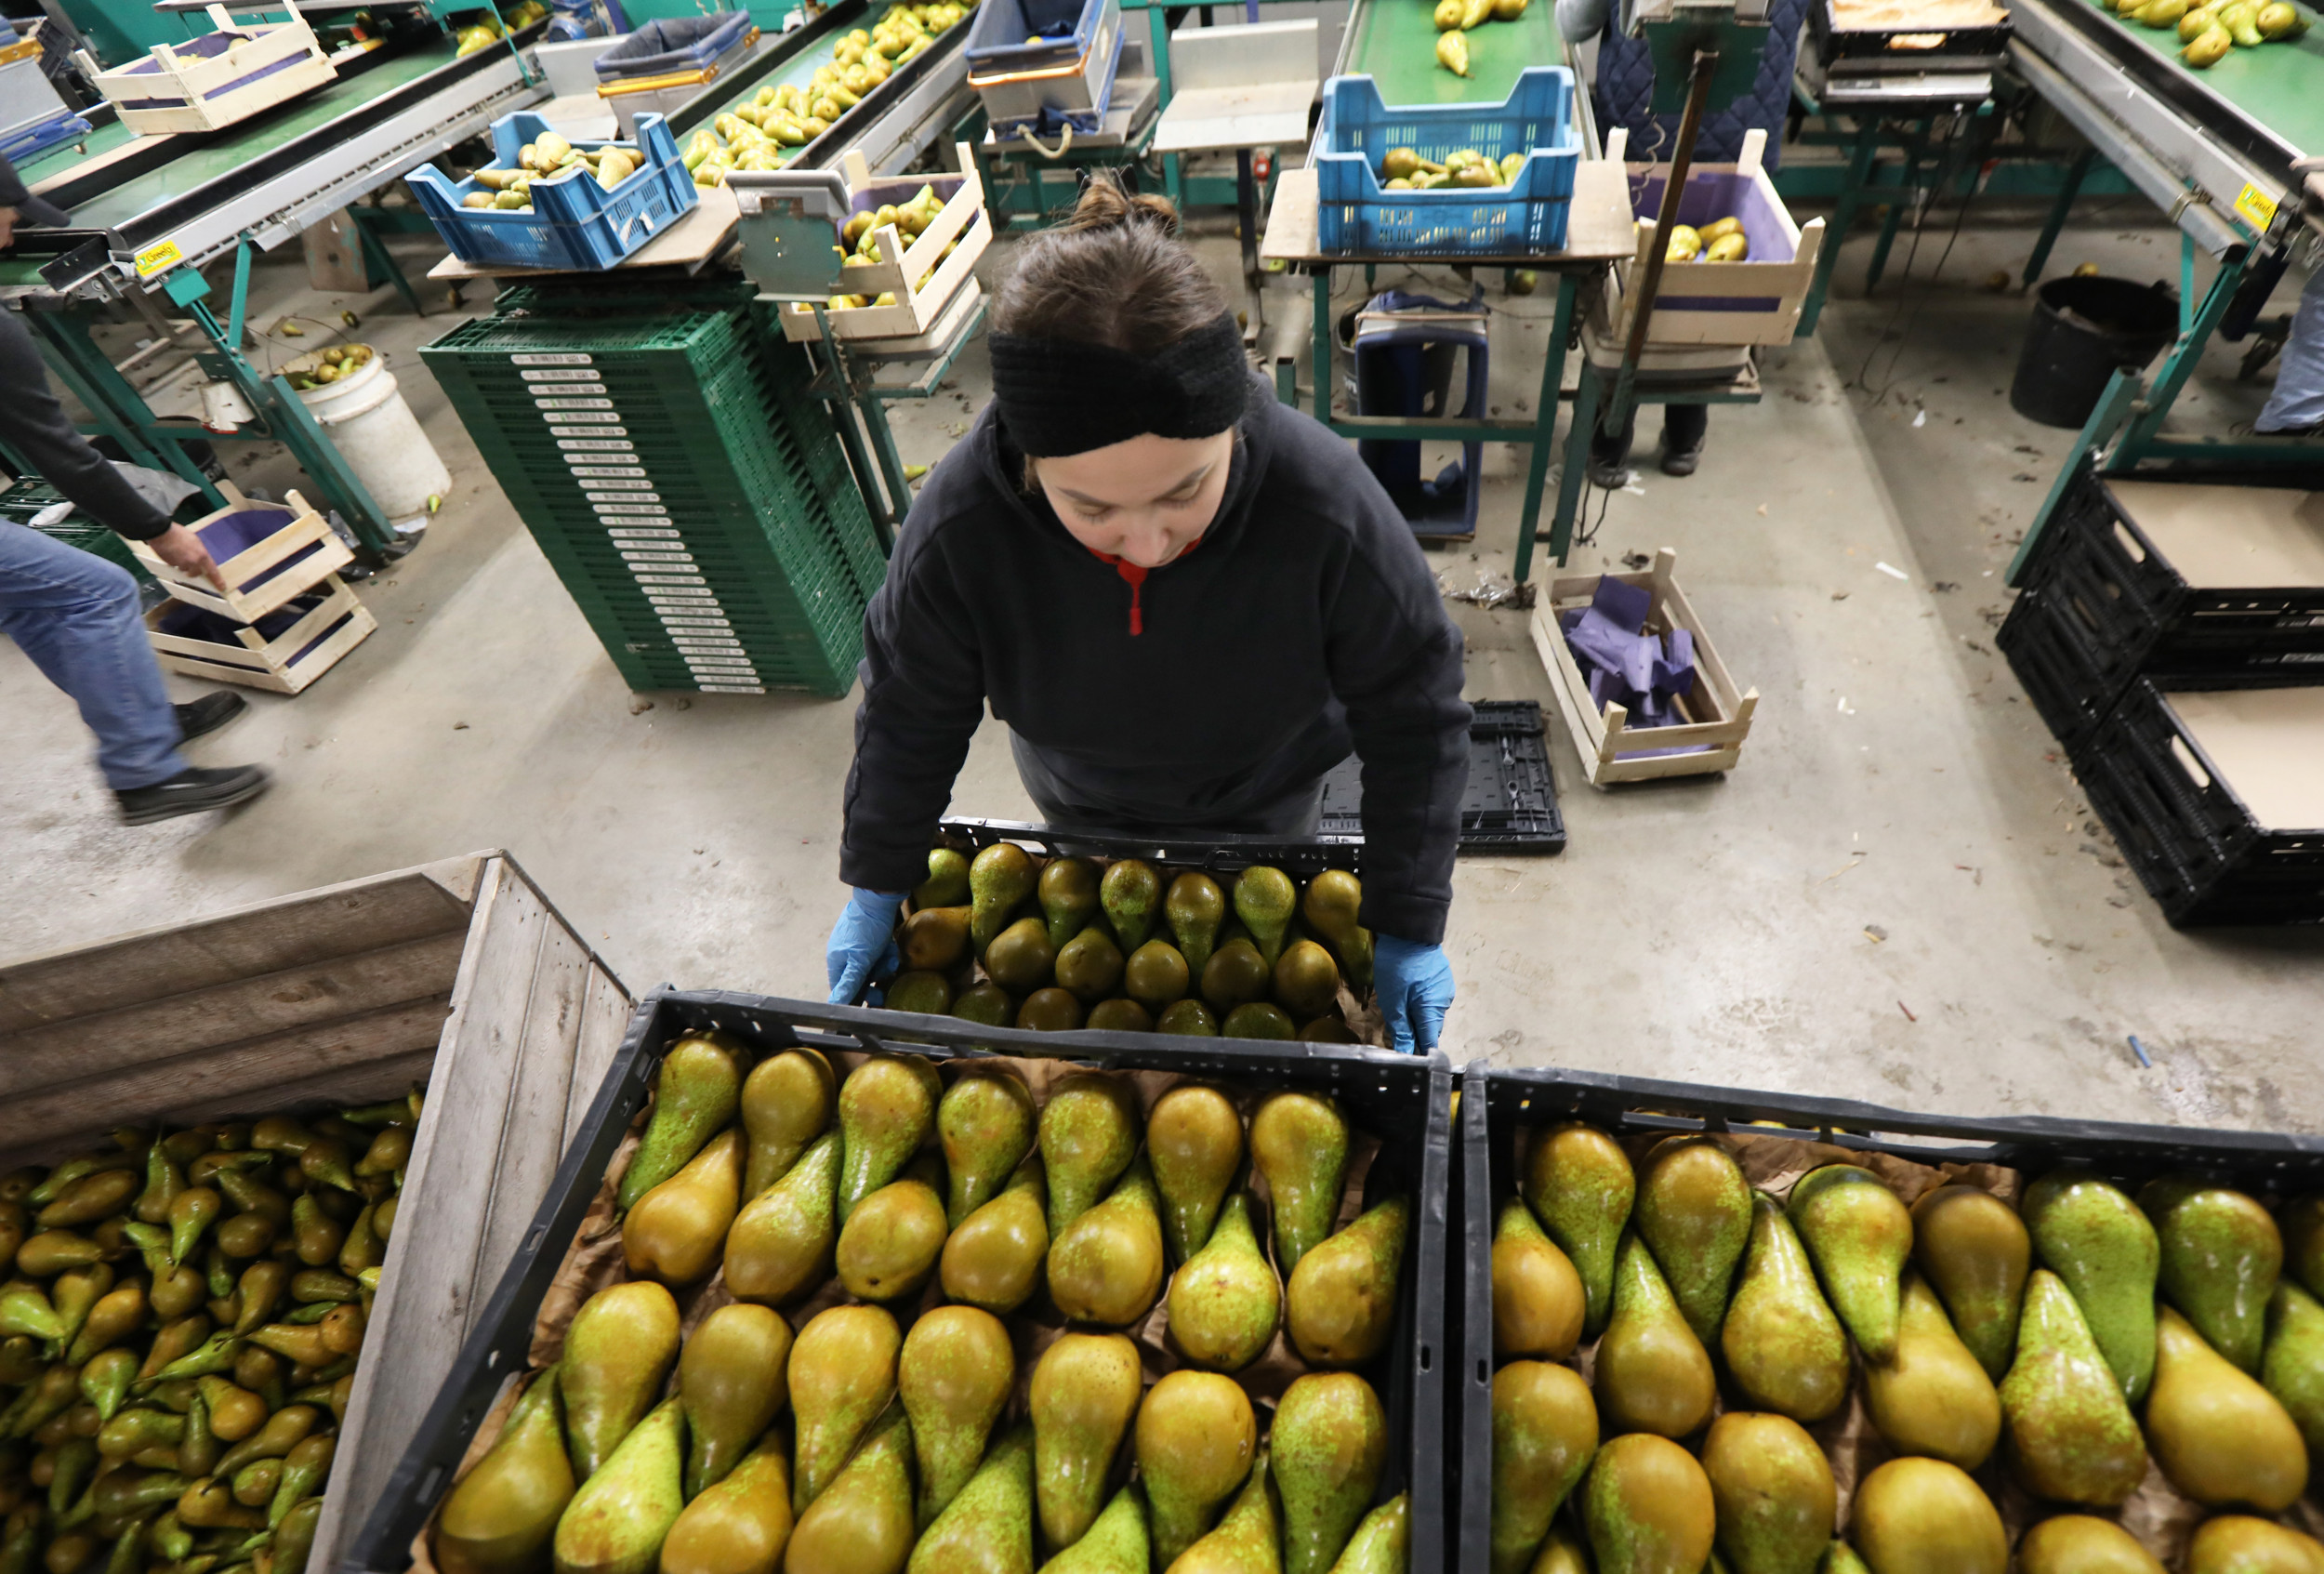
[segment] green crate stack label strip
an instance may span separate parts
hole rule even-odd
[[[527,293],[503,304],[503,315],[464,324],[422,351],[543,550],[631,686],[741,693],[792,686],[835,696],[848,691],[861,650],[862,613],[885,567],[866,513],[820,403],[805,391],[809,367],[772,362],[756,346],[747,315],[729,299],[685,299],[657,314],[584,312]]]

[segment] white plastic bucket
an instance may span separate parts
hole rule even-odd
[[[402,396],[396,380],[376,351],[353,375],[297,394],[393,525],[406,531],[425,524],[429,515],[429,499],[445,496],[452,487],[450,474]]]

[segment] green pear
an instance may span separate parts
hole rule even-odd
[[[741,1460],[723,1478],[691,1500],[671,1528],[661,1550],[659,1574],[777,1574],[794,1524],[786,1444],[778,1428]]]
[[[956,906],[971,902],[971,861],[962,852],[947,847],[937,847],[930,852],[928,859],[928,878],[912,890],[911,898],[915,909]]]
[[[783,1317],[764,1306],[737,1302],[714,1310],[685,1342],[679,1360],[679,1393],[687,1423],[688,1451],[685,1484],[690,1500],[726,1476],[751,1449],[787,1404],[787,1363],[794,1338]]]
[[[973,948],[980,957],[1007,925],[1015,909],[1035,894],[1037,878],[1029,854],[1012,842],[997,842],[981,850],[971,862],[969,878],[972,913],[971,932]]]
[[[1055,1551],[1070,1547],[1089,1530],[1104,1502],[1107,1481],[1142,1395],[1142,1369],[1138,1348],[1123,1335],[1066,1332],[1050,1344],[1035,1365],[1028,1394],[1028,1410],[1035,1437],[1035,1494],[1045,1544]]]
[[[974,1473],[1015,1383],[1015,1355],[1009,1332],[997,1316],[972,1306],[954,1305],[932,1309],[916,1321],[903,1342],[897,1370],[897,1392],[912,1425],[918,1469],[918,1519],[924,1528],[961,1491]]]
[[[1533,1134],[1526,1155],[1521,1192],[1551,1238],[1566,1253],[1582,1281],[1586,1301],[1583,1338],[1596,1338],[1611,1315],[1615,1263],[1619,1244],[1632,1210],[1637,1184],[1631,1162],[1619,1144],[1605,1133],[1582,1122],[1570,1122]]]
[[[1165,1263],[1158,1198],[1147,1163],[1141,1155],[1102,1203],[1080,1213],[1053,1238],[1047,1259],[1047,1277],[1052,1302],[1069,1321],[1126,1328],[1141,1320],[1152,1309],[1163,1288]]]
[[[2154,1226],[2127,1195],[2085,1168],[2070,1166],[2050,1171],[2029,1186],[2019,1205],[2040,1263],[2064,1281],[2127,1400],[2134,1406],[2143,1402],[2153,1373],[2155,1343],[2155,1300],[2160,1249]]]
[[[785,1557],[785,1574],[903,1574],[917,1538],[913,1501],[911,1428],[900,1408],[889,1409],[872,1427],[845,1466],[798,1516]]]
[[[1570,1356],[1580,1342],[1586,1309],[1584,1286],[1569,1257],[1543,1232],[1530,1209],[1519,1198],[1511,1198],[1501,1205],[1491,1253],[1494,1357],[1504,1360],[1522,1356],[1561,1361]]]
[[[2017,1476],[2037,1495],[2068,1502],[2110,1507],[2124,1501],[2138,1487],[2146,1468],[2146,1449],[2137,1426],[2073,1296],[2061,1277],[2043,1268],[2029,1276],[2014,1365],[1999,1388]]]
[[[2324,1297],[2324,1193],[2305,1195],[2285,1203],[2279,1211],[2279,1224],[2284,1243],[2284,1269],[2314,1296]]]
[[[780,1179],[743,1208],[730,1227],[725,1243],[724,1274],[726,1287],[736,1298],[771,1305],[783,1304],[814,1289],[830,1276],[837,1237],[836,1197],[842,1157],[841,1136],[835,1131],[818,1137]]]
[[[1278,1402],[1270,1432],[1270,1467],[1282,1508],[1285,1574],[1328,1574],[1372,1500],[1387,1453],[1386,1419],[1377,1394],[1364,1379],[1351,1373],[1308,1374],[1294,1380]]]
[[[1180,1370],[1167,1374],[1148,1392],[1138,1411],[1135,1426],[1135,1454],[1151,1516],[1153,1554],[1165,1567],[1210,1530],[1220,1513],[1248,1478],[1257,1448],[1257,1422],[1248,1396],[1233,1379],[1206,1371]]]
[[[1180,1266],[1171,1279],[1168,1298],[1168,1334],[1172,1347],[1193,1365],[1222,1371],[1238,1371],[1259,1358],[1272,1343],[1280,1322],[1282,1291],[1274,1271],[1260,1249],[1250,1220],[1248,1196],[1238,1191],[1227,1199],[1205,1246]]]
[[[1293,1346],[1312,1367],[1353,1367],[1367,1364],[1386,1348],[1395,1319],[1399,1276],[1407,1237],[1411,1210],[1409,1199],[1398,1195],[1378,1204],[1301,1257],[1286,1290],[1286,1323]]]
[[[840,1305],[818,1313],[798,1333],[787,1362],[787,1385],[796,1420],[794,1513],[801,1514],[839,1475],[850,1456],[895,1394],[901,1335],[893,1316],[879,1307]],[[908,1433],[903,1445],[908,1455],[911,1446]]]
[[[956,1228],[975,1210],[1000,1194],[1033,1147],[1037,1117],[1033,1099],[1022,1081],[1008,1073],[976,1068],[964,1075],[946,1091],[937,1106],[936,1124],[950,1190],[945,1210],[947,1227]]]
[[[902,1302],[917,1296],[937,1266],[946,1237],[944,1205],[926,1172],[934,1167],[915,1165],[914,1169],[864,1197],[847,1219],[835,1248],[834,1264],[842,1288],[860,1300],[886,1303]]]
[[[1599,1443],[1598,1413],[1586,1384],[1572,1369],[1538,1360],[1511,1360],[1494,1375],[1491,1391],[1491,1567],[1494,1574],[1525,1574],[1538,1553],[1562,1504],[1587,1470]]]
[[[1118,1078],[1096,1074],[1078,1074],[1063,1078],[1051,1091],[1038,1119],[1038,1141],[1049,1189],[1049,1232],[1052,1240],[1059,1238],[1068,1224],[1103,1197],[1129,1165],[1139,1147],[1139,1111],[1136,1091]]]
[[[1646,1243],[1697,1340],[1706,1344],[1715,1338],[1725,1310],[1733,1276],[1747,1248],[1752,1223],[1752,1193],[1732,1156],[1711,1136],[1665,1138],[1649,1154],[1640,1179],[1632,1223],[1640,1239]]]
[[[896,1177],[931,1135],[942,1086],[934,1067],[921,1056],[883,1054],[871,1057],[856,1068],[839,1087],[838,1104],[843,1157],[835,1210],[838,1223],[843,1226],[855,1205]]]
[[[1043,1565],[1038,1574],[1150,1574],[1151,1552],[1144,1508],[1134,1487],[1126,1486],[1116,1494],[1081,1539]]]
[[[2159,1315],[2156,1374],[2146,1409],[2146,1433],[2164,1475],[2185,1495],[2209,1507],[2251,1506],[2271,1514],[2284,1512],[2304,1492],[2308,1473],[2307,1448],[2291,1414],[2265,1387],[2212,1349],[2180,1313],[2167,1306]]]
[[[714,1134],[732,1121],[737,1112],[742,1078],[739,1047],[723,1034],[711,1032],[683,1036],[667,1052],[657,1071],[654,1112],[624,1174],[617,1192],[617,1206],[626,1212],[648,1191],[677,1173]]]
[[[1993,1380],[2006,1373],[2014,1351],[2025,1282],[2030,1268],[2031,1241],[2024,1222],[2013,1209],[1981,1186],[1956,1184],[1937,1187],[1924,1194],[1912,1207],[1914,1263],[1943,1303],[1955,1332]]]
[[[1845,1540],[1835,1540],[1826,1552],[1818,1568],[1818,1574],[1872,1574],[1862,1558]]]
[[[1827,1165],[1802,1177],[1791,1191],[1786,1210],[1806,1248],[1834,1309],[1869,1362],[1888,1362],[1895,1351],[1902,1272],[1914,1244],[1912,1217],[1890,1187],[1872,1171],[1852,1164]]]
[[[1138,949],[1153,932],[1164,898],[1159,877],[1149,864],[1136,858],[1122,858],[1109,864],[1100,882],[1100,903],[1124,955]]]
[[[1231,1099],[1215,1088],[1190,1082],[1173,1087],[1156,1100],[1146,1123],[1146,1149],[1163,1202],[1165,1228],[1174,1261],[1184,1263],[1203,1248],[1243,1161],[1244,1143],[1241,1118]]]
[[[1859,1481],[1851,1502],[1850,1537],[1871,1574],[2005,1574],[2009,1557],[2009,1540],[1990,1499],[1966,1473],[1942,1461],[1903,1457],[1886,1462]]]
[[[663,1541],[683,1508],[681,1441],[684,1424],[680,1400],[671,1399],[656,1407],[626,1435],[598,1471],[584,1481],[556,1524],[553,1545],[557,1574],[654,1574]]]
[[[830,1123],[836,1101],[836,1078],[828,1062],[817,1051],[803,1048],[786,1051],[762,1061],[744,1081],[738,1104],[748,1144],[744,1192],[745,1201],[756,1197],[785,1176]]]
[[[2301,1532],[2258,1517],[2230,1514],[2209,1519],[2198,1528],[2189,1545],[2185,1565],[2186,1574],[2324,1574],[2324,1544]]]
[[[1374,962],[1374,935],[1360,924],[1362,898],[1361,884],[1351,872],[1327,868],[1312,879],[1301,899],[1301,913],[1309,928],[1331,945],[1352,986],[1360,993],[1371,986]]]
[[[1244,1488],[1216,1528],[1169,1565],[1164,1574],[1281,1574],[1284,1567],[1281,1541],[1282,1516],[1266,1448],[1261,1446]]]
[[[2284,1261],[2283,1239],[2276,1221],[2248,1194],[2192,1177],[2172,1176],[2154,1180],[2142,1189],[2139,1199],[2156,1227],[2159,1250],[2159,1280],[2163,1299],[2184,1315],[2209,1345],[2245,1373],[2258,1372],[2265,1343],[2266,1311]]]
[[[1746,1258],[1719,1335],[1728,1369],[1742,1394],[1751,1404],[1810,1425],[1835,1413],[1846,1398],[1851,1372],[1846,1335],[1819,1289],[1811,1263],[1780,1203],[1763,1194],[1754,1194],[1752,1228]]]
[[[643,1194],[623,1222],[621,1234],[627,1266],[632,1277],[653,1277],[681,1288],[706,1277],[718,1266],[726,1237],[738,1210],[745,1174],[745,1139],[739,1128],[730,1128],[710,1139],[679,1171]]]
[[[1235,913],[1244,925],[1268,968],[1272,969],[1283,951],[1288,925],[1297,906],[1297,894],[1291,880],[1280,869],[1256,865],[1242,871],[1235,880],[1232,897]]]
[[[1349,1155],[1350,1130],[1335,1100],[1302,1092],[1278,1092],[1268,1097],[1256,1110],[1250,1122],[1249,1145],[1254,1164],[1268,1184],[1274,1213],[1274,1256],[1277,1269],[1286,1276],[1294,1272],[1300,1258],[1328,1237],[1339,1217]]]
[[[1026,1158],[1001,1195],[973,1211],[947,1238],[939,1260],[939,1282],[946,1298],[1002,1316],[1018,1309],[1039,1286],[1050,1240],[1046,1219],[1043,1164],[1037,1156]]]
[[[546,1567],[557,1524],[577,1485],[561,1435],[558,1376],[554,1368],[535,1380],[518,1402],[491,1449],[454,1488],[438,1517],[433,1538],[434,1560],[444,1574],[535,1574]]]
[[[1717,1392],[1709,1355],[1689,1326],[1644,1241],[1631,1235],[1618,1255],[1613,1315],[1595,1352],[1594,1385],[1597,1402],[1607,1429],[1616,1433],[1645,1432],[1674,1438],[1693,1434],[1710,1419]]]
[[[597,1292],[575,1313],[566,1331],[559,1378],[568,1446],[576,1480],[586,1482],[607,1462],[618,1445],[655,1404],[680,1349],[680,1313],[671,1292],[653,1280],[635,1280],[614,1285]]]
[[[2324,1305],[2288,1278],[2280,1282],[2271,1301],[2266,1345],[2261,1375],[2264,1384],[2291,1416],[2312,1455],[2324,1448]]]
[[[1886,1364],[1866,1364],[1866,1406],[1876,1429],[1897,1453],[1939,1458],[1968,1471],[1983,1465],[1999,1440],[2002,1420],[2000,1398],[1984,1369],[1955,1332],[1933,1290],[1916,1272],[1904,1280],[1898,1338],[1895,1356]]]
[[[1837,1515],[1837,1487],[1822,1449],[1799,1423],[1779,1414],[1728,1411],[1713,1422],[1703,1445],[1701,1463],[1711,1488],[1715,1508],[1716,1543],[1734,1574],[1814,1574],[1832,1538]]]
[[[1192,977],[1199,979],[1216,946],[1218,931],[1225,917],[1227,901],[1217,884],[1208,875],[1190,870],[1174,878],[1165,898],[1165,916]]]
[[[1329,1574],[1406,1574],[1409,1563],[1409,1496],[1402,1493],[1370,1511],[1360,1523]]]
[[[973,1475],[921,1534],[907,1563],[907,1574],[1033,1574],[1033,1449],[1030,1425],[1021,1422],[997,1441]]]
[[[1591,1574],[1588,1554],[1578,1531],[1567,1524],[1559,1523],[1552,1526],[1529,1570],[1529,1574]]]
[[[1700,1463],[1676,1444],[1652,1434],[1636,1433],[1615,1437],[1597,1451],[1582,1496],[1582,1515],[1599,1574],[1696,1574],[1710,1560],[1713,1546],[1715,1510],[1711,1488]]]
[[[1100,911],[1098,869],[1089,860],[1078,857],[1061,857],[1050,860],[1041,870],[1037,881],[1037,893],[1051,950],[1061,950],[1097,919]]]
[[[2024,1533],[2016,1554],[2021,1574],[2166,1574],[2162,1564],[2122,1527],[2115,1522],[2085,1514],[2064,1514],[2046,1519]]]

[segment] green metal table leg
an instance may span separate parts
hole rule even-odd
[[[1521,515],[1513,575],[1515,582],[1524,583],[1529,575],[1537,538],[1538,519],[1561,400],[1563,372],[1578,290],[1578,278],[1569,272],[1559,274],[1559,292],[1552,320],[1551,342],[1545,347],[1543,375],[1535,414],[1535,430],[1529,448],[1526,489]],[[1552,535],[1552,553],[1562,567],[1565,558],[1564,545]]]
[[[1313,379],[1315,417],[1327,423],[1332,419],[1333,339],[1330,314],[1330,269],[1327,265],[1314,274],[1314,351],[1311,374]]]
[[[1926,143],[1927,121],[1918,121],[1908,145],[1900,176],[1898,199],[1891,203],[1867,271],[1866,290],[1868,295],[1876,288],[1882,275],[1906,208],[1918,195],[1918,174]]]
[[[161,429],[158,418],[90,337],[86,323],[74,311],[57,312],[27,311],[22,316],[44,348],[46,361],[62,382],[90,412],[98,430],[117,443],[131,462],[170,471],[201,490],[214,507],[224,507],[224,499],[202,471],[188,458],[179,443]]]
[[[2067,166],[2058,194],[2021,277],[2024,285],[2031,286],[2040,275],[2086,176],[2098,155],[2094,149],[2085,149]]]
[[[2224,262],[2199,311],[2168,354],[2159,373],[2154,377],[2119,445],[2109,456],[2107,469],[2110,472],[2132,469],[2144,457],[2147,445],[2156,439],[2177,397],[2195,370],[2203,351],[2231,304],[2247,267],[2246,259],[2238,258]]]
[[[2041,536],[2086,456],[2104,445],[2129,416],[2141,388],[2137,374],[2118,369],[2066,456],[2051,489],[2027,527],[2004,575],[2005,584],[2017,586]]]
[[[860,403],[878,456],[884,484],[894,500],[893,514],[899,530],[911,503],[910,484],[885,413],[884,402],[875,397],[865,397]]]
[[[1843,240],[1860,205],[1877,149],[1880,122],[1876,115],[1860,123],[1846,176],[1838,197],[1832,220],[1826,231],[1815,275],[1794,337],[1803,338],[1814,336]]]
[[[1598,423],[1601,380],[1593,370],[1585,365],[1577,395],[1564,457],[1556,510],[1551,533],[1551,551],[1562,565],[1569,555],[1588,465],[1591,441]]]

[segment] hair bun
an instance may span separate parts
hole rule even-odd
[[[1179,227],[1178,212],[1169,197],[1151,193],[1133,193],[1124,189],[1116,171],[1093,171],[1072,213],[1058,228],[1070,232],[1084,232],[1121,227],[1149,226],[1165,234],[1175,234]]]

